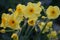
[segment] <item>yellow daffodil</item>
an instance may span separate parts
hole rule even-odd
[[[25,5],[19,4],[18,4],[14,13],[13,13],[15,18],[20,20],[21,22],[23,19],[24,13]]]
[[[48,17],[42,16],[42,19],[44,19]]]
[[[16,20],[17,18],[18,22],[19,22],[23,21],[24,17],[21,15],[17,15],[14,13],[13,15]]]
[[[36,5],[34,5],[34,3],[29,2],[25,9],[24,13],[25,17],[30,18],[32,17],[37,19],[40,15],[41,16],[40,12],[42,11],[41,7],[39,7]]]
[[[2,21],[0,26],[4,28],[8,27],[15,30],[16,29],[20,29],[20,25],[19,24],[21,21],[19,18],[17,19],[14,14],[8,15],[10,14],[3,13],[2,16]]]
[[[45,23],[46,22],[40,22],[38,25],[41,31],[42,31],[43,27],[44,29]],[[47,31],[47,27],[45,27],[44,31],[42,33],[48,32]]]
[[[42,33],[48,32],[49,30],[48,26],[47,28],[46,26],[44,30]]]
[[[13,12],[12,8],[9,8],[8,11]]]
[[[40,22],[38,25],[41,31],[43,28],[45,29],[44,30],[42,33],[48,32],[50,28],[51,29],[52,28],[52,24],[53,24],[51,20],[50,22],[48,22],[45,28],[43,27],[45,26],[46,23],[44,22]]]
[[[39,2],[38,1],[37,6],[41,7],[41,2]]]
[[[2,17],[1,27],[6,28],[7,26],[7,21],[9,17],[9,14],[4,13],[3,12]]]
[[[48,27],[52,27],[53,23],[51,20],[50,22],[48,22],[46,26]]]
[[[41,31],[45,25],[45,22],[40,22],[38,25],[40,29]]]
[[[38,25],[41,31],[43,30],[43,27],[44,29],[44,31],[42,33],[48,32],[48,27],[47,27],[44,28],[45,25],[45,22],[40,22]]]
[[[18,37],[19,36],[15,33],[13,33],[11,37],[12,38],[14,39],[12,40],[19,40]]]
[[[49,29],[52,30],[52,27],[53,23],[54,22],[50,21],[48,22],[47,23],[47,24],[43,32],[44,33],[49,31]]]
[[[56,31],[52,31],[51,34],[52,37],[56,37],[57,35]]]
[[[43,32],[44,33],[50,31],[48,30],[52,30],[52,28],[53,22],[51,21],[49,22],[47,22],[47,24]]]
[[[29,19],[28,22],[29,27],[30,26],[34,26],[36,21],[33,19]]]
[[[19,4],[18,4],[14,13],[16,17],[17,16],[20,16],[18,15],[22,16],[25,14],[23,13],[25,8],[25,5]]]
[[[28,6],[29,5],[40,7],[41,6],[41,2],[33,3],[32,2],[28,2]]]
[[[0,31],[1,33],[5,33],[5,30],[3,29],[1,30]]]
[[[57,6],[49,6],[47,10],[46,11],[46,12],[48,19],[57,19],[55,18],[59,17],[59,7]]]
[[[56,31],[52,31],[51,33],[47,35],[48,37],[55,38],[57,37],[57,32]]]
[[[12,15],[11,15],[8,20],[8,27],[12,28],[13,29],[20,29],[19,23],[21,23],[17,20],[19,19],[17,19]]]

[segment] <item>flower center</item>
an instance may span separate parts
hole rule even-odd
[[[27,23],[31,26],[34,26],[35,22],[34,24],[34,20],[31,20]]]
[[[12,21],[12,25],[13,24],[16,22]]]
[[[32,8],[30,11],[31,12],[33,12]]]
[[[33,13],[34,11],[34,9],[32,7],[29,11],[31,12],[29,13]]]
[[[19,9],[16,9],[16,11],[21,12],[21,8],[17,8]]]
[[[12,26],[16,23],[15,22],[14,20],[10,20],[9,23],[10,26]]]
[[[52,14],[56,13],[54,12],[56,11],[52,11]]]
[[[32,19],[29,23],[32,24],[34,23]]]

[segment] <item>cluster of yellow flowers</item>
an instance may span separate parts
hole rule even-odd
[[[3,27],[4,29],[0,30],[1,33],[5,33],[6,30],[5,29],[7,27],[11,28],[11,29],[13,29],[13,30],[20,30],[22,28],[20,26],[21,21],[24,21],[25,17],[27,19],[27,22],[29,26],[34,26],[35,27],[36,23],[38,21],[38,17],[41,17],[41,19],[45,20],[44,19],[48,19],[49,21],[47,23],[45,21],[42,21],[40,22],[40,19],[39,22],[37,23],[38,25],[40,30],[42,31],[43,29],[44,28],[44,31],[42,33],[44,33],[49,31],[49,29],[52,30],[53,21],[50,21],[51,19],[55,19],[58,18],[60,14],[60,10],[58,6],[50,6],[46,10],[44,9],[44,7],[41,5],[41,2],[38,2],[38,3],[32,3],[32,2],[28,2],[27,5],[22,5],[22,4],[19,4],[16,6],[16,9],[14,10],[10,8],[10,9],[7,10],[13,13],[12,14],[3,13],[1,18],[2,20],[1,21],[0,27]],[[57,35],[56,31],[52,31],[51,33],[46,36],[55,38]],[[11,38],[13,38],[13,40],[19,40],[19,37],[18,36],[17,33],[14,33],[12,34]],[[44,11],[45,14],[46,14],[46,16],[43,16],[41,15],[41,12],[43,12]],[[45,11],[44,11],[45,10]],[[46,27],[45,26],[46,26]],[[45,28],[44,27],[45,27]]]
[[[52,27],[53,23],[54,22],[50,21],[48,22],[47,23],[47,24],[43,32],[42,33],[48,32],[50,28],[52,31]],[[43,29],[46,23],[44,22],[40,22],[38,25],[41,31]]]
[[[30,19],[28,19],[28,23],[30,26],[34,26],[36,21],[40,15],[41,16],[43,15],[39,14],[41,13],[43,9],[41,3],[41,2],[36,3],[28,2],[27,7],[26,5],[18,4],[16,8],[17,9],[13,11],[11,8],[7,11],[11,11],[12,13],[13,14],[9,14],[3,13],[1,19],[2,17],[2,21],[0,26],[4,28],[8,27],[14,29],[20,29],[20,25],[18,24],[25,18],[23,17],[28,18]],[[47,17],[44,17],[44,15],[42,18],[55,19],[60,15],[60,11],[58,6],[49,6],[46,11],[45,14],[46,12]],[[41,27],[45,25],[45,23],[44,22],[40,23],[39,25],[41,29],[44,27]],[[52,22],[49,22],[47,25],[46,27],[49,28],[47,26],[51,26],[52,25]],[[49,25],[50,23],[51,25]]]
[[[42,8],[40,7],[41,6],[41,2],[38,2],[38,3],[32,3],[30,2],[27,4],[27,6],[20,4],[17,5],[16,10],[14,11],[11,8],[7,10],[12,12],[12,14],[6,14],[6,13],[3,13],[1,18],[2,18],[1,27],[6,28],[6,27],[12,28],[12,29],[20,29],[20,25],[19,24],[24,19],[24,16],[25,18],[29,18],[29,20],[31,20],[31,22],[28,21],[28,25],[29,23],[32,23],[33,25],[35,24],[33,22],[34,20],[37,20],[38,17],[40,16],[40,13],[42,11]],[[32,20],[31,19],[32,19]]]

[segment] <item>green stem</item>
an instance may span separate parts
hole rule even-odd
[[[22,30],[20,32],[20,36],[21,34],[23,29],[24,29],[27,23],[27,22],[26,18],[22,27]]]
[[[26,30],[25,34],[26,36],[30,28],[30,26],[28,26],[27,30]]]
[[[14,30],[4,30],[7,32],[12,32],[16,30]]]
[[[42,33],[46,27],[47,23],[46,23],[41,32],[39,33]]]

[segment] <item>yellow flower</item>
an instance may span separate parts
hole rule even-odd
[[[6,28],[7,26],[7,21],[9,17],[9,14],[4,13],[3,12],[2,17],[1,27]]]
[[[12,8],[9,8],[8,11],[13,12]]]
[[[32,2],[28,2],[28,6],[29,5],[40,7],[41,6],[41,2],[33,3]]]
[[[42,33],[48,32],[49,30],[48,26],[47,28],[46,26],[44,30]]]
[[[19,29],[20,27],[19,22],[20,24],[20,20],[15,18],[15,17],[12,13],[11,15],[4,13],[2,14],[2,18],[1,27],[5,28],[8,27],[9,27],[13,29]]]
[[[46,26],[50,28],[51,26],[52,28],[53,22],[51,21],[49,22],[48,22]]]
[[[38,25],[40,29],[41,31],[45,25],[45,22],[40,22]]]
[[[25,5],[19,4],[16,6],[16,11],[21,12],[23,12],[23,7],[24,9]]]
[[[40,12],[42,11],[41,7],[39,7],[33,3],[29,2],[25,9],[24,13],[25,17],[30,18],[32,17],[37,19],[40,15],[41,16]]]
[[[38,1],[37,6],[41,7],[41,2],[39,2]]]
[[[24,17],[21,15],[16,15],[15,13],[11,15],[13,16],[13,17],[18,20],[19,24],[22,20],[23,22]]]
[[[19,36],[15,33],[13,33],[11,37],[12,38],[14,39],[12,40],[19,40],[18,37]]]
[[[8,20],[8,27],[12,28],[13,29],[20,29],[19,23],[20,23],[18,19],[17,19],[12,15],[11,14]]]
[[[56,31],[52,31],[51,34],[52,37],[56,37],[57,35]]]
[[[55,38],[57,37],[57,35],[56,31],[52,31],[51,33],[47,35],[48,37]]]
[[[49,29],[52,30],[52,28],[53,22],[51,21],[49,22],[47,22],[47,24],[43,32],[44,33],[49,31]]]
[[[3,29],[1,30],[0,31],[1,33],[5,33],[5,30]]]
[[[24,13],[25,5],[19,4],[18,4],[14,13],[13,13],[15,18],[20,20],[21,22],[23,19]]]
[[[50,22],[48,22],[43,32],[42,33],[48,32],[50,28],[51,30],[52,28],[52,24],[53,24],[51,20]],[[40,22],[38,25],[41,31],[43,29],[46,23],[44,22]]]
[[[25,5],[19,4],[18,4],[14,13],[17,17],[19,15],[22,16],[24,15],[23,11],[24,13]]]
[[[59,17],[59,7],[57,6],[49,6],[47,10],[46,11],[46,12],[48,19],[57,19],[55,18]]]
[[[30,26],[34,26],[36,21],[33,19],[29,19],[28,22],[29,27]]]
[[[48,17],[42,16],[42,19],[44,19]]]
[[[52,30],[52,27],[53,23],[54,22],[50,21],[48,22],[47,23],[47,24],[43,32],[44,33],[49,31],[49,29]]]

